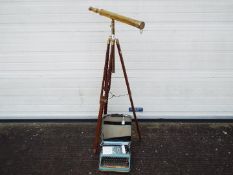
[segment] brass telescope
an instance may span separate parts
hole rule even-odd
[[[89,7],[89,10],[99,14],[99,15],[107,17],[113,20],[116,20],[129,25],[133,26],[142,30],[145,26],[145,23],[142,21],[136,20],[122,15],[102,9],[95,8],[93,7]]]
[[[140,139],[141,139],[141,135],[138,123],[135,109],[132,97],[129,83],[127,74],[121,49],[119,40],[115,37],[115,21],[118,21],[135,27],[141,30],[145,28],[145,23],[142,21],[137,20],[124,16],[108,11],[107,10],[90,7],[89,6],[89,10],[93,12],[100,14],[98,15],[104,16],[111,19],[111,34],[108,39],[107,43],[107,47],[106,51],[104,69],[101,90],[99,103],[100,103],[98,116],[96,130],[95,134],[96,132],[93,148],[94,153],[96,153],[99,149],[99,144],[101,133],[102,117],[107,114],[108,110],[108,100],[115,96],[113,94],[112,97],[109,97],[109,94],[112,94],[110,90],[111,86],[111,83],[112,73],[115,73],[115,48],[117,48],[117,52],[118,52],[123,73],[127,89],[130,102],[134,118],[135,124],[136,122],[137,131],[139,138]]]

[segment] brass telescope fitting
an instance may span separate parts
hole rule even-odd
[[[128,17],[117,14],[113,12],[108,11],[103,9],[93,8],[95,7],[89,7],[89,10],[99,14],[99,15],[107,17],[113,20],[116,20],[129,25],[133,26],[142,30],[145,26],[145,23],[143,21],[139,21]]]

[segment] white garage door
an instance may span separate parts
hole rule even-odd
[[[0,119],[35,118],[96,118],[97,114],[101,81],[107,37],[110,32],[108,19],[88,11],[89,6],[103,8],[146,21],[146,27],[142,34],[135,28],[120,23],[116,23],[116,33],[121,43],[133,96],[135,106],[142,107],[144,111],[138,114],[140,118],[232,118],[233,112],[233,0],[227,0],[130,0],[86,1],[80,0],[13,0],[9,1],[0,0]],[[130,105],[127,96],[110,99],[109,112],[127,113]],[[119,95],[124,95],[126,90],[118,60],[116,73],[113,78],[112,93]]]

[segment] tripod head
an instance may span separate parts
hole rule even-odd
[[[93,7],[89,7],[89,10],[99,14],[99,15],[107,17],[113,20],[116,20],[123,23],[133,26],[142,30],[145,26],[145,23],[142,21],[141,21],[134,19],[121,15],[118,14],[113,12],[102,9],[95,8]]]

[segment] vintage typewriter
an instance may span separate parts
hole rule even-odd
[[[131,140],[131,116],[119,114],[108,114],[103,117],[102,124],[102,130],[101,147],[99,163],[99,170],[102,171],[127,172],[131,171],[130,170],[130,162],[131,154],[130,150]]]

